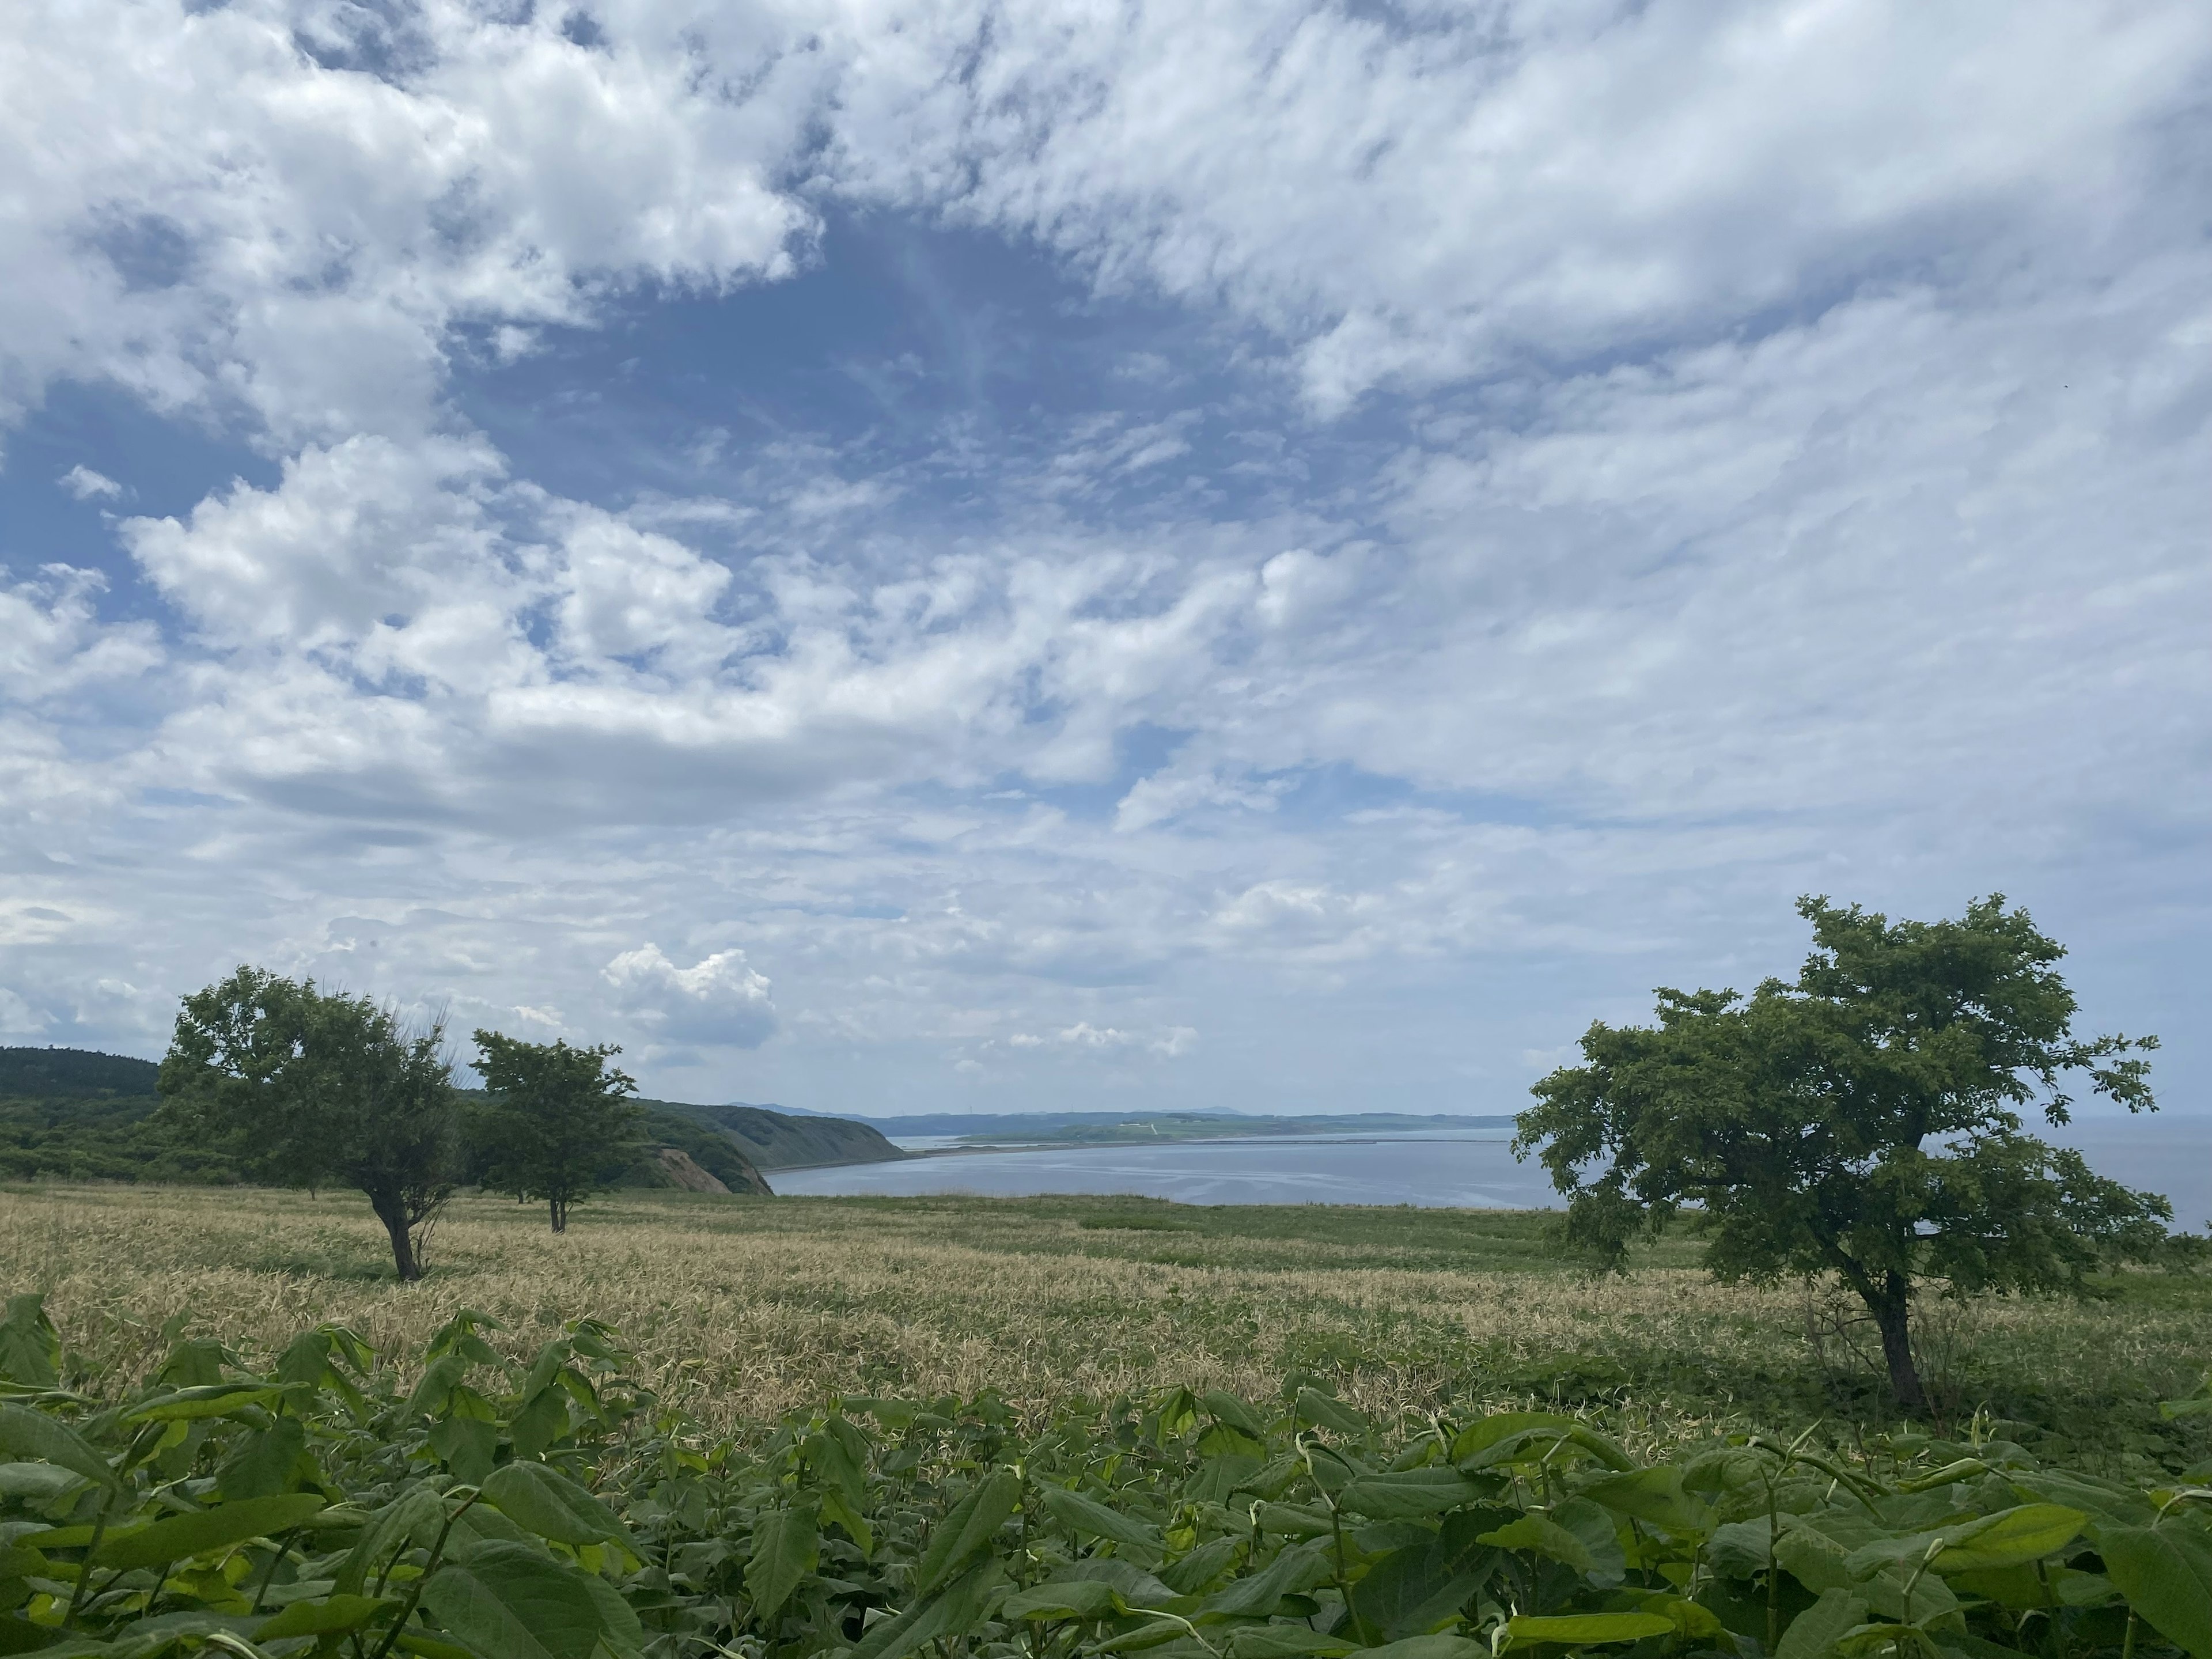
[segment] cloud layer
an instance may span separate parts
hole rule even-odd
[[[59,387],[91,386],[259,458],[252,477],[210,471],[176,511],[139,505],[157,456],[88,453],[33,480],[83,525],[89,555],[11,537],[0,587],[0,1024],[12,1038],[158,1048],[174,997],[246,957],[452,1007],[459,1020],[626,1042],[649,1088],[860,1110],[1107,1097],[1502,1110],[1590,1017],[1632,1015],[1656,980],[1742,983],[1790,965],[1801,890],[1931,915],[2002,887],[2073,942],[2097,1018],[2169,1026],[2202,988],[2212,653],[2204,634],[2212,252],[2180,204],[2205,188],[2212,22],[2191,5],[1372,6],[697,6],[653,0],[502,17],[471,6],[112,3],[40,13],[0,73],[0,154],[21,184],[0,221],[0,416],[27,442]],[[979,238],[981,277],[850,288],[836,226],[865,222],[923,250]],[[866,393],[860,417],[799,397],[755,295],[825,296],[806,373]],[[2185,1096],[2212,1080],[2212,1055],[2170,1031],[2167,1070]],[[868,310],[905,307],[930,350],[874,345]]]

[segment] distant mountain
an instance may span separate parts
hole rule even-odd
[[[990,1136],[1021,1135],[1049,1136],[1066,1129],[1095,1126],[1102,1127],[1170,1117],[1219,1124],[1224,1134],[1251,1121],[1238,1114],[1204,1112],[1170,1114],[1064,1112],[1059,1113],[968,1114],[927,1114],[895,1117],[862,1117],[855,1120],[890,1135],[902,1137]]]
[[[1213,1111],[1200,1112],[943,1114],[859,1120],[898,1139],[951,1137],[982,1144],[1044,1141],[1103,1144],[1128,1141],[1370,1133],[1396,1133],[1510,1127],[1512,1116],[1437,1114],[1358,1113],[1291,1116]]]

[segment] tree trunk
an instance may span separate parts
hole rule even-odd
[[[422,1272],[414,1249],[410,1222],[405,1203],[396,1195],[371,1193],[369,1196],[375,1213],[386,1227],[393,1254],[398,1278],[404,1282],[419,1281]]]
[[[553,1198],[549,1200],[550,1213],[551,1230],[556,1233],[565,1232],[568,1206],[564,1201],[558,1198]]]
[[[1916,1417],[1926,1417],[1929,1409],[1925,1394],[1911,1349],[1909,1323],[1909,1281],[1901,1274],[1893,1272],[1887,1274],[1880,1297],[1868,1298],[1880,1332],[1884,1356],[1897,1401],[1906,1413]]]

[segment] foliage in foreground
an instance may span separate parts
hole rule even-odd
[[[580,1320],[524,1367],[503,1364],[465,1311],[436,1335],[410,1389],[343,1328],[305,1332],[262,1374],[209,1340],[181,1340],[149,1389],[112,1401],[76,1395],[37,1297],[20,1297],[1,1326],[0,1486],[0,1649],[62,1658],[186,1651],[381,1659],[592,1659],[597,1655],[1066,1659],[1144,1652],[1160,1659],[1479,1659],[1499,1653],[1950,1659],[2183,1652],[2212,1659],[2212,1492],[2180,1479],[2130,1485],[2045,1466],[2006,1440],[1899,1437],[1850,1450],[1739,1437],[1647,1466],[1583,1418],[1530,1411],[1376,1425],[1310,1386],[1270,1407],[1182,1390],[1024,1424],[999,1400],[848,1398],[739,1439],[712,1439],[629,1381],[614,1332]],[[2212,1396],[2170,1409],[2212,1415]]]

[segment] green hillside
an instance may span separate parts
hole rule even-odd
[[[870,1125],[839,1118],[790,1115],[757,1106],[738,1103],[714,1106],[656,1101],[640,1101],[650,1109],[680,1115],[722,1133],[762,1170],[893,1161],[906,1157],[882,1133]]]
[[[20,1097],[55,1099],[109,1097],[155,1097],[158,1065],[149,1060],[90,1051],[55,1048],[0,1047],[0,1099]]]
[[[160,1104],[155,1062],[91,1051],[42,1048],[0,1048],[0,1178],[234,1185],[244,1176],[230,1155],[175,1133],[155,1115]],[[632,1188],[675,1188],[767,1195],[756,1146],[790,1162],[843,1162],[833,1152],[853,1139],[883,1141],[876,1132],[835,1120],[798,1120],[744,1108],[744,1136],[696,1115],[726,1109],[678,1107],[642,1101],[648,1111],[640,1127],[640,1156],[615,1184]],[[832,1157],[794,1156],[829,1147]]]

